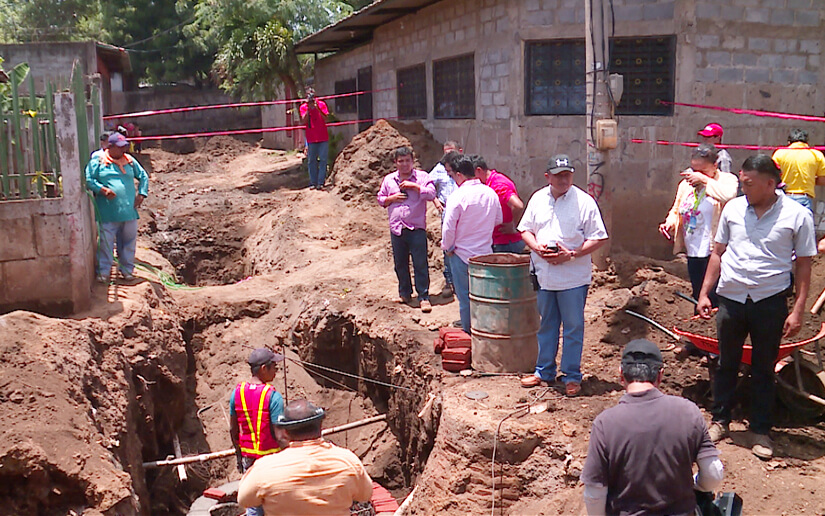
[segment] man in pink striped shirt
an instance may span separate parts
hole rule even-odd
[[[442,248],[447,254],[453,276],[454,286],[459,305],[462,329],[466,332],[470,332],[469,278],[468,264],[471,257],[492,253],[493,231],[496,226],[502,223],[503,217],[498,197],[494,190],[484,184],[477,178],[474,163],[469,157],[461,155],[451,160],[447,169],[452,171],[452,176],[459,188],[448,197],[445,209],[442,231]]]
[[[429,300],[429,281],[426,224],[426,212],[427,202],[433,200],[436,194],[434,185],[427,172],[415,169],[413,151],[408,147],[398,147],[394,156],[397,171],[385,176],[377,196],[378,203],[387,209],[388,213],[395,270],[399,285],[399,303],[410,304],[412,295],[412,285],[409,269],[410,255],[413,262],[415,286],[422,312],[429,313],[433,309]]]

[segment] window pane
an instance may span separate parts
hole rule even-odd
[[[611,39],[611,61],[610,72],[623,74],[624,80],[624,92],[616,113],[622,115],[662,115],[673,116],[673,105],[663,105],[660,101],[674,101],[675,92],[675,51],[676,43],[675,36],[663,36],[661,37],[617,38]]]
[[[585,113],[585,84],[584,79],[585,49],[583,40],[556,40],[552,41],[530,42],[526,45],[526,62],[527,66],[526,83],[526,111],[528,115],[581,115]]]
[[[354,95],[335,99],[335,109],[337,113],[357,113],[357,96]],[[350,93],[357,92],[356,79],[353,79],[335,82],[335,94]]]
[[[472,54],[433,62],[434,118],[450,119],[461,118],[475,118],[475,93],[474,56]]]
[[[426,88],[426,73],[424,64],[420,64],[409,68],[401,69],[396,72],[397,81],[398,103],[398,116],[402,119],[424,119],[427,115]]]

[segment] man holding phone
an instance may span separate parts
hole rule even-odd
[[[539,285],[537,298],[541,321],[538,336],[539,351],[534,375],[523,378],[521,382],[524,387],[535,387],[544,382],[553,385],[556,381],[556,361],[561,325],[564,329],[561,369],[565,395],[573,397],[580,393],[582,376],[580,368],[584,334],[584,307],[592,273],[591,254],[607,242],[608,235],[595,200],[573,184],[574,168],[568,155],[560,154],[552,158],[545,173],[549,186],[541,189],[531,197],[518,228],[529,250]]]
[[[433,310],[429,298],[429,281],[426,224],[426,204],[436,197],[435,186],[426,171],[414,169],[414,157],[412,149],[406,146],[397,148],[393,154],[397,170],[384,178],[377,196],[378,203],[387,209],[388,213],[395,270],[399,285],[398,303],[409,304],[412,299],[412,285],[409,269],[410,256],[412,257],[415,285],[421,311],[427,314]]]

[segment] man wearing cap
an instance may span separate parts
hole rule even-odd
[[[747,158],[743,163],[740,178],[744,195],[728,202],[721,214],[697,307],[698,314],[710,320],[712,306],[709,295],[716,282],[719,306],[716,320],[719,345],[719,364],[713,379],[713,417],[709,431],[714,443],[728,435],[745,340],[749,335],[752,347],[751,366],[749,429],[752,435],[752,452],[764,461],[773,457],[773,444],[769,436],[772,425],[771,412],[775,394],[774,371],[781,339],[794,336],[801,329],[811,277],[812,257],[817,254],[813,218],[809,210],[787,198],[778,187],[781,171],[769,155],[759,154]],[[792,310],[788,313],[788,294],[795,255],[794,278],[796,297]]]
[[[480,181],[494,190],[498,196],[503,216],[502,223],[495,227],[493,233],[493,252],[521,253],[526,248],[520,234],[516,229],[515,224],[519,220],[524,209],[524,205],[513,182],[510,178],[494,169],[489,169],[487,164],[483,157],[476,155],[472,156],[476,174]]]
[[[273,352],[267,348],[258,348],[251,353],[248,360],[252,375],[251,381],[239,383],[233,391],[229,404],[230,422],[230,436],[235,450],[239,471],[244,473],[260,458],[280,451],[282,447],[275,436],[274,425],[284,412],[283,396],[273,387],[268,384],[276,377],[278,363],[284,361],[284,355]],[[263,509],[257,506],[247,509],[247,516],[260,516],[264,514]]]
[[[588,515],[646,514],[693,515],[697,504],[694,490],[712,492],[722,483],[724,468],[719,458],[719,452],[711,440],[701,412],[695,404],[684,398],[664,394],[657,388],[662,381],[663,363],[661,354],[656,344],[639,338],[630,342],[623,351],[620,369],[620,379],[627,392],[620,400],[618,405],[601,412],[593,422],[587,456],[581,477],[584,486],[584,498]],[[693,463],[698,464],[698,475],[693,476]]]
[[[261,458],[241,479],[238,491],[238,501],[241,506],[248,507],[262,505],[267,515],[321,516],[332,515],[338,516],[350,514],[350,507],[356,502],[368,502],[372,495],[372,482],[363,465],[354,453],[324,440],[321,431],[321,424],[325,416],[324,410],[305,400],[297,400],[289,403],[277,423],[278,432],[289,442],[289,447],[279,453]]]
[[[584,307],[592,273],[591,254],[606,243],[608,236],[597,205],[593,198],[573,184],[574,169],[568,155],[560,154],[550,159],[545,175],[550,185],[539,190],[531,197],[518,228],[531,253],[531,267],[535,272],[538,284],[537,301],[541,319],[538,340],[539,351],[534,375],[521,379],[522,386],[533,387],[545,382],[556,384],[556,358],[559,342],[560,326],[564,327],[562,359],[560,364],[565,393],[570,397],[580,394],[582,375],[580,367],[584,336]]]
[[[108,140],[111,133],[107,131],[103,131],[100,135],[99,139],[100,141],[100,148],[92,152],[90,158],[92,160],[100,157],[108,147]]]
[[[459,306],[461,325],[465,332],[470,333],[471,329],[469,280],[469,262],[472,257],[492,253],[493,229],[502,222],[502,211],[495,191],[481,182],[476,176],[476,169],[473,159],[467,156],[457,156],[448,165],[459,188],[447,199],[442,229],[442,248],[447,254],[453,276],[454,285]]]
[[[310,188],[322,190],[326,176],[329,142],[329,136],[325,118],[329,115],[329,109],[324,101],[316,99],[314,91],[309,89],[306,101],[299,106],[299,114],[301,118],[301,123],[305,125],[307,148],[308,171],[310,178]]]
[[[697,133],[703,139],[703,143],[711,144],[717,147],[718,151],[716,166],[720,171],[730,173],[732,166],[732,159],[729,153],[724,149],[718,148],[722,141],[724,131],[721,125],[716,123],[710,123]]]
[[[781,169],[781,181],[786,184],[784,189],[788,197],[799,203],[813,212],[813,201],[815,197],[815,186],[825,184],[825,158],[819,150],[811,148],[808,144],[808,132],[798,128],[790,131],[788,139],[789,147],[777,149],[773,155],[773,159]]]
[[[97,281],[108,283],[112,264],[115,242],[117,246],[119,269],[123,278],[128,281],[134,280],[133,275],[138,223],[139,216],[137,210],[148,195],[148,175],[138,161],[125,152],[125,148],[130,144],[122,134],[115,132],[108,137],[108,148],[88,163],[85,171],[87,187],[95,194],[95,201],[100,223],[100,232],[97,253]],[[136,191],[135,179],[140,183]]]

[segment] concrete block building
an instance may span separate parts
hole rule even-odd
[[[341,120],[385,118],[418,119],[440,140],[460,140],[467,152],[483,154],[491,165],[513,177],[525,199],[545,182],[542,173],[551,154],[566,151],[577,163],[577,183],[585,183],[585,2],[580,0],[378,0],[346,19],[300,41],[298,52],[325,55],[316,62],[315,88],[319,95],[370,90],[375,93],[333,102],[333,109]],[[689,148],[635,143],[631,139],[697,142],[696,132],[711,121],[725,126],[724,143],[780,146],[786,144],[789,129],[799,126],[809,130],[813,146],[825,143],[825,123],[791,121],[661,104],[665,101],[816,115],[825,113],[825,72],[820,60],[825,42],[825,3],[820,0],[612,0],[610,72],[623,74],[624,93],[615,113],[619,128],[619,148],[612,151],[603,186],[613,202],[612,231],[614,247],[661,258],[670,256],[670,244],[657,235],[656,227],[672,203],[681,170],[689,166]],[[735,168],[753,151],[733,150]],[[347,140],[364,125],[342,127]]]

